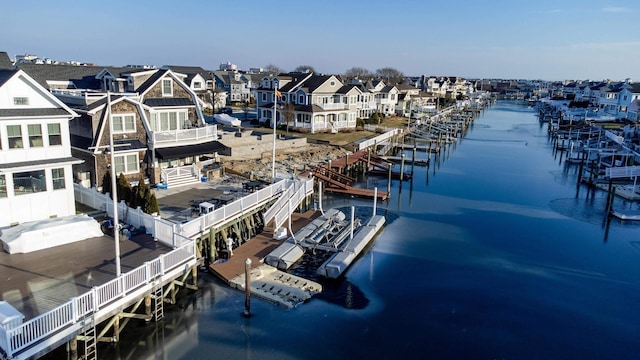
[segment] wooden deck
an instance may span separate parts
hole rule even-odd
[[[226,262],[219,264],[211,264],[210,269],[213,273],[228,284],[234,278],[240,275],[244,274],[245,262],[248,257],[252,262],[251,269],[263,265],[262,260],[267,255],[285,240],[277,240],[273,239],[274,228],[267,226],[264,231],[251,239],[237,248],[233,250],[233,256]],[[292,223],[291,228],[294,233],[321,215],[320,211],[311,210],[302,214],[296,213],[292,213]]]
[[[108,282],[116,277],[115,256],[115,247],[113,237],[102,236],[25,254],[9,254],[0,250],[0,299],[9,302],[12,306],[25,315],[25,321],[66,302],[71,298],[87,292],[93,287]],[[171,251],[171,249],[153,241],[150,235],[141,235],[129,240],[120,240],[121,272],[125,273],[162,254]]]

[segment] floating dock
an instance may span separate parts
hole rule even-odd
[[[340,221],[344,221],[345,217],[344,214],[336,209],[329,209],[328,211],[305,226],[281,244],[264,258],[264,262],[281,270],[287,270],[304,255],[305,249],[301,244],[309,239],[317,238],[322,236],[331,222]]]
[[[329,278],[338,278],[358,256],[370,242],[386,221],[384,216],[376,215],[371,218],[369,222],[359,228],[358,230],[342,249],[342,251],[338,252],[332,256],[317,270],[317,274]]]
[[[308,300],[314,295],[322,291],[322,287],[319,283],[280,271],[269,265],[261,265],[252,269],[250,273],[251,283],[251,294],[285,307],[291,309]],[[233,278],[230,282],[230,287],[245,291],[245,275],[243,274]]]

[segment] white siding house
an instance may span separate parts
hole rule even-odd
[[[0,210],[0,228],[21,223],[71,215],[75,215],[72,165],[82,161],[72,157],[71,152],[68,121],[78,115],[21,70],[0,70]]]

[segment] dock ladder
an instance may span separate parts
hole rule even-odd
[[[163,287],[161,283],[154,285],[154,293],[155,309],[154,314],[156,323],[164,318],[163,305],[164,302]]]
[[[83,338],[84,349],[82,360],[97,360],[96,341],[96,331],[94,318],[92,313],[85,316],[85,324]]]

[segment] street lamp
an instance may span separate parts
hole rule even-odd
[[[117,203],[117,188],[115,171],[113,133],[113,124],[111,110],[110,92],[108,90],[107,95],[107,106],[109,127],[110,149],[111,175],[112,196],[113,206],[114,234],[115,250],[116,272],[116,276],[120,278],[121,272],[120,256],[119,237],[119,228],[118,230],[119,223]]]

